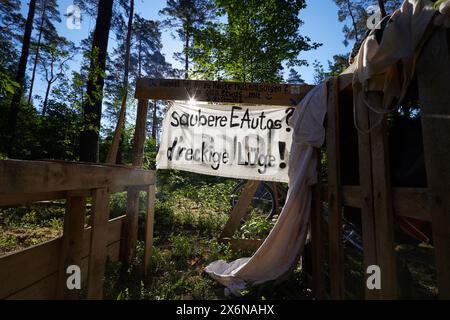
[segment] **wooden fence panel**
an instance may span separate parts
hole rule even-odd
[[[67,277],[66,270],[69,265],[74,265],[81,266],[83,238],[85,221],[86,202],[86,198],[82,197],[69,197],[67,200],[64,221],[63,233],[61,241],[61,245],[59,259],[59,269],[57,291],[57,297],[61,299],[73,299],[77,297],[77,290],[68,290],[66,284],[66,279]]]
[[[87,299],[103,299],[103,281],[105,270],[105,266],[107,254],[107,234],[108,230],[107,225],[109,217],[109,195],[105,187],[94,191],[92,213],[92,225],[90,245],[89,263],[88,272],[88,278]]]
[[[328,192],[329,214],[329,231],[330,277],[331,297],[334,299],[344,299],[344,257],[342,237],[342,190],[340,176],[340,146],[339,113],[339,90],[337,78],[333,78],[330,83],[328,94],[329,98],[327,116],[327,138],[328,170]]]
[[[418,79],[419,95],[422,107],[421,113],[425,159],[428,184],[432,197],[431,203],[432,207],[431,214],[439,294],[439,299],[450,299],[450,164],[450,92],[449,88],[450,70],[450,32],[443,29],[438,29],[425,46],[418,64]]]

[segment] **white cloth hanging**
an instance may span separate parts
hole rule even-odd
[[[226,290],[237,296],[248,284],[259,284],[270,281],[283,279],[295,266],[303,250],[307,237],[309,227],[311,206],[311,186],[317,182],[317,154],[312,146],[319,146],[323,144],[326,130],[322,127],[326,110],[327,92],[327,84],[323,83],[315,88],[300,102],[290,120],[290,124],[294,129],[293,140],[289,162],[289,189],[286,202],[279,216],[275,225],[268,236],[260,247],[252,257],[238,259],[229,263],[222,260],[214,261],[206,267],[205,272],[217,281],[227,287]]]

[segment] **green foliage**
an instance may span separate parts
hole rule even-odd
[[[304,84],[305,82],[301,77],[301,75],[293,68],[291,68],[289,72],[289,74],[288,78],[286,82],[292,84]]]
[[[64,206],[43,206],[35,205],[35,206],[15,208],[8,208],[0,210],[0,225],[2,224],[10,226],[53,226],[57,227],[61,226],[61,223],[64,216]],[[56,222],[57,219],[60,222]]]
[[[179,52],[174,55],[175,59],[182,63],[184,66],[185,77],[186,79],[190,77],[190,60],[192,60],[192,44],[195,33],[198,33],[207,22],[212,19],[216,12],[216,8],[215,1],[211,0],[167,0],[166,7],[159,12],[167,17],[163,22],[164,26],[174,29],[179,38],[183,44],[183,51]]]
[[[299,58],[301,52],[317,48],[319,44],[311,42],[309,38],[301,35],[299,29],[303,23],[299,18],[299,12],[307,6],[304,0],[275,1],[277,0],[251,1],[215,0],[218,7],[218,15],[221,21],[226,18],[228,22],[209,22],[194,34],[194,47],[192,52],[195,64],[194,77],[214,80],[221,79],[248,82],[280,82],[284,62],[289,67],[305,65],[306,61]]]
[[[349,65],[347,59],[347,55],[343,54],[333,55],[333,62],[328,61],[328,71],[325,71],[324,67],[319,61],[315,60],[313,64],[314,73],[313,74],[315,84],[319,84],[327,79],[327,78],[340,75]]]
[[[145,143],[144,152],[144,167],[148,168],[149,169],[156,169],[156,157],[158,152],[156,139],[152,138],[148,138]]]
[[[273,222],[266,219],[265,216],[253,213],[247,221],[243,225],[240,229],[241,236],[245,238],[252,239],[265,239],[269,233],[272,229],[274,224]]]
[[[4,97],[10,94],[10,95],[14,94],[17,89],[19,88],[19,84],[14,80],[10,73],[5,70],[0,66],[0,97]]]
[[[27,104],[22,105],[17,128],[17,135],[20,136],[13,147],[12,153],[7,156],[22,159],[65,159],[69,160],[76,159],[77,138],[79,132],[80,114],[75,110],[69,107],[65,104],[51,100],[48,102],[47,113],[45,117],[40,116],[32,106]],[[9,104],[0,102],[0,112],[7,114],[9,108]],[[4,135],[0,135],[0,145],[5,147],[7,136]],[[0,124],[3,128],[6,124],[6,117],[1,117]]]
[[[367,20],[369,16],[366,10],[371,6],[378,6],[378,0],[334,0],[338,8],[338,18],[340,22],[344,22],[343,32],[345,36],[344,43],[347,46],[352,41],[356,42],[361,41],[367,29]],[[404,0],[385,0],[385,6],[387,13],[391,13],[396,9],[400,7]]]

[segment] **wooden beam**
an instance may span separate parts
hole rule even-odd
[[[229,239],[229,241],[231,249],[236,251],[239,250],[246,250],[244,251],[251,250],[257,250],[262,244],[264,240],[256,239]]]
[[[66,204],[66,209],[64,219],[64,226],[61,246],[59,258],[59,269],[57,289],[57,297],[60,299],[74,299],[78,297],[79,290],[68,290],[66,283],[67,276],[66,270],[69,265],[74,265],[81,266],[83,240],[86,206],[86,198],[82,197],[68,197]]]
[[[420,102],[422,107],[421,115],[426,169],[428,183],[432,196],[432,207],[431,214],[432,222],[433,240],[435,248],[435,257],[437,272],[437,280],[440,299],[450,299],[450,92],[449,88],[450,70],[450,31],[443,29],[438,29],[425,46],[417,67],[417,72]]]
[[[83,197],[88,197],[92,196],[92,189],[87,189],[85,190],[63,191],[59,191],[42,193],[40,192],[36,193],[14,194],[0,195],[0,207],[27,206],[34,204],[41,205],[41,201],[54,200],[64,199],[68,197],[68,194],[75,195]],[[130,187],[121,185],[123,186],[114,186],[108,189],[110,194],[127,191],[131,188],[144,191],[148,189],[148,185],[142,185]]]
[[[191,80],[142,78],[137,80],[136,93],[135,95],[137,99],[176,100],[189,101],[191,98],[200,101],[230,103],[240,103],[266,105],[293,106],[297,105],[300,101],[314,86],[308,85],[275,84],[253,83],[227,82]]]
[[[221,239],[227,238],[232,236],[237,229],[239,228],[242,217],[243,219],[247,213],[247,209],[250,204],[257,189],[260,183],[259,181],[248,180],[245,185],[241,194],[236,204],[233,209],[227,222],[220,236]]]
[[[327,132],[326,141],[327,145],[328,185],[329,221],[329,239],[330,269],[331,297],[334,299],[345,299],[344,280],[344,257],[342,231],[342,192],[340,174],[340,141],[339,118],[339,84],[337,78],[333,78],[329,83],[328,94],[327,127]]]
[[[395,215],[410,218],[412,218],[424,221],[431,221],[431,212],[432,198],[430,190],[426,188],[391,187],[392,192],[394,211]],[[364,199],[369,199],[368,194],[363,195],[361,186],[342,185],[342,190],[343,202],[344,206],[359,208],[363,208]],[[328,187],[326,184],[321,186],[321,194],[324,199],[328,193]],[[366,171],[365,176],[367,177],[368,173]]]
[[[46,193],[58,192],[72,190],[82,190],[106,187],[113,189],[119,187],[124,187],[138,185],[147,185],[155,183],[155,175],[154,171],[144,170],[123,166],[108,166],[97,164],[81,164],[74,162],[29,161],[25,160],[0,160],[0,196],[19,194]]]
[[[123,242],[121,248],[121,259],[125,264],[129,264],[135,256],[137,243],[138,231],[139,195],[139,191],[134,189],[127,192],[127,210],[123,233]],[[141,167],[143,163],[144,146],[146,135],[146,124],[148,108],[148,100],[139,100],[137,114],[133,144],[133,156],[132,161],[135,168]]]
[[[311,224],[311,241],[312,273],[312,290],[315,298],[321,300],[325,298],[325,283],[324,260],[324,254],[325,248],[322,225],[322,212],[321,185],[320,176],[318,183],[312,187]],[[320,164],[320,158],[318,155],[318,164]],[[319,153],[319,149],[315,151]]]
[[[103,287],[105,270],[105,266],[107,254],[107,240],[109,211],[109,195],[106,188],[102,188],[94,190],[92,214],[92,226],[90,244],[89,264],[88,271],[88,278],[87,299],[103,299]]]
[[[151,265],[151,261],[153,249],[153,240],[154,224],[155,202],[156,195],[155,191],[155,185],[148,186],[147,195],[146,220],[145,221],[145,235],[144,258],[144,273],[147,273]]]
[[[379,117],[383,117],[383,120],[379,126],[375,127],[371,133],[371,145],[373,192],[375,227],[375,235],[377,250],[377,263],[381,270],[381,289],[379,293],[381,299],[398,299],[398,293],[397,266],[394,238],[394,212],[391,187],[390,182],[390,166],[387,137],[388,132],[387,127],[387,117],[383,115],[376,115],[370,111],[369,119],[372,126],[376,123],[378,123]]]
[[[360,186],[359,190],[359,197],[348,197],[344,196],[344,198],[359,199],[361,211],[362,231],[363,249],[364,271],[363,269],[364,281],[365,298],[369,300],[379,299],[379,290],[369,290],[366,284],[368,276],[366,272],[367,268],[372,265],[377,265],[377,257],[376,234],[375,220],[373,204],[373,183],[372,174],[371,139],[369,134],[358,131],[358,145],[359,167]],[[370,126],[369,115],[367,108],[363,105],[356,105],[358,125],[367,130]],[[355,99],[354,103],[361,103],[361,99]]]

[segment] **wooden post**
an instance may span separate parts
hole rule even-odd
[[[138,220],[139,204],[139,191],[134,189],[130,189],[127,194],[127,210],[123,232],[123,240],[121,246],[121,260],[127,264],[131,262],[134,257],[136,252]],[[146,133],[146,123],[148,107],[148,100],[139,100],[137,114],[136,122],[133,145],[133,167],[141,167],[143,163],[144,146]]]
[[[92,219],[90,249],[88,271],[88,278],[87,299],[103,299],[103,288],[106,258],[107,256],[107,238],[109,214],[109,195],[106,188],[94,189],[93,196]]]
[[[86,197],[71,196],[67,198],[65,214],[62,241],[60,251],[57,290],[56,295],[58,299],[76,299],[78,296],[79,290],[68,290],[66,283],[67,277],[66,270],[69,265],[75,265],[81,267],[82,250],[86,205]]]
[[[311,247],[312,255],[311,253],[312,261],[312,289],[315,299],[325,299],[325,276],[323,264],[324,250],[324,240],[322,226],[322,209],[321,186],[320,176],[319,175],[318,183],[312,187],[311,221]],[[318,157],[318,164],[317,169],[319,170],[320,159],[320,155]],[[316,150],[318,154],[321,150]]]
[[[440,299],[450,299],[450,92],[449,88],[450,70],[450,32],[438,28],[424,49],[417,68],[419,95],[422,108],[421,115],[425,158],[428,186],[431,190],[432,198],[432,207],[431,214],[432,222],[433,240],[435,248],[435,257],[437,272],[437,280]]]
[[[337,78],[333,78],[329,84],[328,94],[329,98],[327,116],[327,132],[328,174],[328,192],[329,214],[329,243],[330,265],[331,299],[344,299],[344,257],[342,231],[342,189],[340,175],[340,141],[339,118],[339,83]]]
[[[392,191],[390,183],[390,167],[387,138],[387,117],[383,116],[384,118],[381,124],[374,129],[371,133],[372,161],[373,195],[374,199],[375,235],[377,251],[377,261],[381,271],[381,282],[380,299],[398,299],[398,289],[396,256],[394,238],[394,215],[392,197]],[[371,125],[375,124],[380,116],[369,112]]]
[[[154,219],[155,197],[156,197],[155,190],[155,185],[149,185],[147,191],[147,202],[146,215],[145,238],[144,264],[144,273],[146,273],[151,265],[152,252],[153,246],[153,239]]]
[[[373,203],[372,174],[372,168],[371,145],[370,134],[366,134],[362,132],[358,132],[359,171],[361,191],[361,212],[362,228],[363,248],[364,270],[364,277],[365,299],[379,299],[379,294],[378,290],[369,290],[366,285],[368,275],[365,272],[370,265],[377,265],[377,254],[375,234],[375,227]],[[369,129],[369,117],[368,110],[365,106],[357,105],[355,109],[357,110],[357,120],[360,127],[364,129]],[[355,99],[354,103],[361,103],[361,100]]]
[[[243,190],[239,198],[230,215],[230,217],[225,226],[220,237],[221,239],[231,237],[237,229],[239,227],[241,219],[244,218],[247,212],[247,209],[251,202],[260,182],[258,181],[249,180],[245,185]]]

